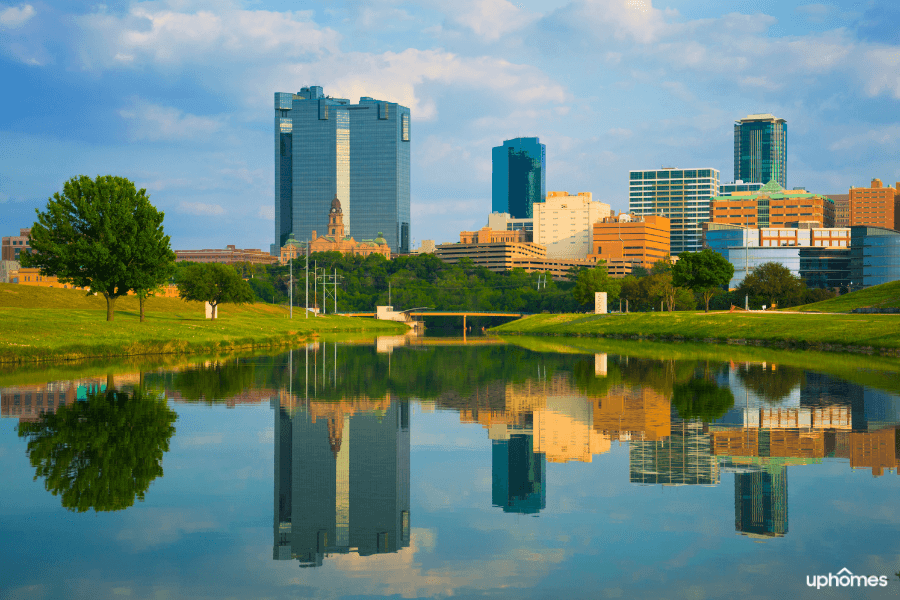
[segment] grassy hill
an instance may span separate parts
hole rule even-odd
[[[849,312],[857,308],[900,308],[900,280],[871,287],[834,298],[815,303],[787,309],[792,311],[815,312]]]
[[[206,320],[202,303],[168,298],[149,298],[145,306],[146,322],[140,323],[138,301],[132,296],[117,300],[114,322],[106,322],[106,304],[102,296],[88,296],[77,290],[0,284],[0,363],[54,360],[76,360],[95,357],[101,358],[206,352],[213,353],[295,343],[324,332],[363,331],[386,334],[404,333],[407,329],[405,325],[372,319],[332,316],[305,318],[302,310],[295,310],[293,320],[289,318],[286,307],[258,304],[237,306],[228,304],[219,307],[216,321]]]

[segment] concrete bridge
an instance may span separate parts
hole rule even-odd
[[[405,323],[414,329],[424,327],[421,319],[427,316],[462,317],[463,331],[467,330],[467,317],[499,317],[520,318],[528,315],[525,313],[500,312],[446,311],[437,311],[424,307],[413,308],[401,311],[395,311],[392,306],[378,306],[375,313],[342,313],[343,316],[362,317],[373,317],[380,320],[388,320]]]

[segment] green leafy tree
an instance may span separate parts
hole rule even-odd
[[[685,420],[698,419],[707,422],[712,422],[722,417],[734,404],[734,396],[730,390],[719,386],[713,381],[703,378],[696,378],[684,383],[676,383],[673,389],[672,404],[677,410],[680,417]]]
[[[163,475],[162,460],[175,429],[176,413],[168,407],[164,398],[151,397],[140,391],[129,393],[109,390],[90,394],[86,400],[59,407],[55,413],[46,413],[36,422],[27,422],[19,424],[18,435],[27,439],[27,454],[35,472],[35,479],[43,477],[46,490],[61,498],[62,506],[75,512],[121,510],[133,505],[136,498],[142,501],[151,481]]]
[[[705,311],[708,312],[710,299],[718,289],[728,284],[734,272],[734,267],[723,255],[710,249],[705,249],[699,252],[685,252],[679,255],[679,260],[672,266],[673,284],[677,287],[685,287],[701,294],[705,305]]]
[[[186,300],[206,302],[212,306],[212,318],[217,319],[217,306],[223,303],[233,303],[237,304],[250,303],[254,301],[253,291],[248,283],[242,279],[237,271],[229,265],[218,263],[205,263],[192,265],[180,273],[181,279],[178,283],[180,297]]]
[[[61,193],[57,192],[48,200],[46,212],[37,211],[38,221],[30,228],[32,253],[22,255],[22,266],[40,268],[41,275],[57,277],[60,282],[89,289],[92,294],[102,294],[107,301],[107,321],[113,321],[115,300],[131,291],[143,293],[164,283],[168,277],[170,265],[174,258],[162,226],[163,214],[152,206],[144,189],[137,190],[132,182],[125,178],[99,175],[94,181],[86,176],[77,176],[66,182]]]
[[[618,299],[621,288],[621,283],[617,280],[609,276],[605,261],[597,261],[597,265],[591,269],[584,269],[578,273],[578,276],[573,289],[573,294],[576,301],[583,305],[590,304],[594,302],[596,292],[606,292],[608,296],[606,300],[610,301]]]
[[[761,298],[771,306],[776,305],[784,307],[793,306],[802,301],[805,289],[805,285],[800,278],[792,274],[790,270],[779,262],[769,262],[761,265],[745,277],[738,290],[740,295],[746,294],[753,298]]]
[[[193,401],[201,401],[210,404],[220,401],[226,401],[240,394],[254,386],[254,365],[240,362],[220,362],[212,365],[200,366],[175,373],[171,387],[180,392],[182,398]]]
[[[779,403],[790,396],[794,389],[804,386],[806,382],[805,372],[799,368],[783,365],[768,365],[768,368],[761,364],[747,364],[739,367],[737,374],[742,383],[748,388],[769,402],[774,403]]]

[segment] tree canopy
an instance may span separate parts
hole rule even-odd
[[[694,378],[687,382],[675,384],[673,390],[672,403],[681,418],[686,420],[697,419],[707,422],[713,422],[722,417],[734,404],[734,396],[728,388],[718,386],[715,382],[705,378]]]
[[[734,272],[734,267],[723,255],[710,249],[705,249],[699,252],[685,252],[679,255],[679,260],[672,266],[673,285],[679,287],[685,287],[701,294],[705,304],[705,311],[709,312],[709,301],[718,289],[728,284]]]
[[[217,319],[217,305],[224,303],[233,303],[238,304],[254,302],[254,294],[249,284],[243,280],[235,268],[229,265],[218,263],[196,263],[180,271],[178,285],[180,297],[186,300],[206,302],[212,306],[212,318]]]
[[[621,282],[609,276],[605,261],[600,260],[594,268],[581,270],[578,274],[573,290],[573,294],[576,300],[582,305],[593,304],[596,292],[607,292],[607,302],[618,299],[621,288]]]
[[[31,464],[35,469],[35,479],[42,477],[48,491],[61,497],[62,506],[75,512],[120,510],[132,506],[136,497],[142,501],[151,481],[163,475],[162,459],[175,432],[176,413],[168,407],[164,398],[149,397],[139,390],[129,393],[108,390],[89,394],[86,400],[59,407],[55,413],[46,413],[36,422],[24,422],[19,425],[18,435],[28,439],[27,452]]]
[[[792,274],[790,270],[779,262],[769,262],[761,265],[748,274],[739,286],[738,291],[741,296],[745,294],[753,298],[761,298],[770,305],[787,306],[795,305],[802,301],[807,287],[800,278]]]
[[[61,283],[68,283],[103,295],[107,302],[107,321],[113,321],[115,300],[131,291],[144,296],[167,280],[175,257],[169,246],[169,236],[164,234],[162,224],[164,214],[151,205],[145,189],[137,190],[132,182],[122,177],[100,176],[93,180],[83,175],[71,179],[64,184],[62,192],[57,192],[49,199],[44,213],[36,209],[38,220],[31,228],[31,253],[22,255],[22,266],[40,268],[41,275],[56,276]]]

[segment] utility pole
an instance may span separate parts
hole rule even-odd
[[[318,305],[317,286],[317,282],[318,278],[317,277],[318,272],[317,267],[317,260],[314,264],[314,300],[317,306]]]
[[[293,286],[292,263],[292,259],[293,258],[289,259],[290,275],[290,288],[289,292],[290,292],[289,296],[290,310],[290,317],[292,320],[293,314]]]
[[[334,275],[333,277],[334,279],[334,314],[337,314],[337,285],[336,266],[333,271]],[[335,361],[336,359],[336,346],[335,348]]]

